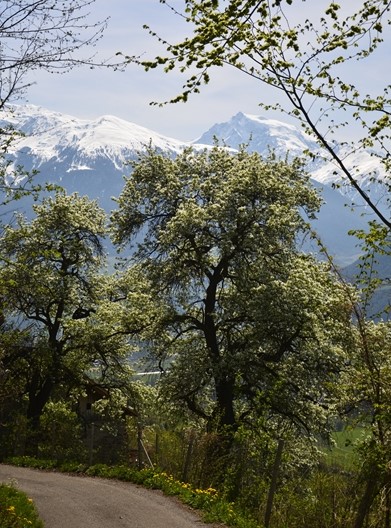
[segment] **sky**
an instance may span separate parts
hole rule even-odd
[[[239,111],[246,113],[276,118],[287,121],[287,117],[275,113],[267,114],[259,106],[259,102],[271,102],[275,100],[276,92],[232,68],[217,69],[209,85],[205,86],[198,95],[191,97],[188,102],[160,107],[150,105],[150,101],[164,101],[179,93],[184,80],[175,70],[166,75],[162,70],[146,71],[133,63],[123,72],[81,67],[63,75],[51,74],[41,71],[33,73],[28,80],[34,84],[30,86],[23,101],[80,118],[94,119],[104,115],[113,115],[182,141],[192,141],[199,137],[215,123],[227,121]],[[155,0],[95,0],[90,8],[91,13],[88,20],[95,21],[110,17],[108,28],[96,48],[97,55],[107,58],[120,51],[127,55],[142,55],[147,58],[163,51],[143,27],[145,23],[169,41],[179,42],[190,30],[167,6]],[[384,80],[384,72],[389,72],[384,63],[390,55],[390,38],[387,43],[372,61],[370,69],[361,73],[359,81],[368,87],[375,86],[377,81]],[[307,0],[305,11],[296,11],[296,16],[318,14],[321,0]],[[358,0],[342,0],[344,5],[353,5]],[[178,6],[183,5],[182,0],[171,0]]]

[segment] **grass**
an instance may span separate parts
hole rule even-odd
[[[43,528],[43,523],[39,518],[33,501],[24,493],[9,485],[0,484],[0,524],[1,528]]]
[[[366,434],[366,430],[361,427],[349,428],[351,427],[346,427],[341,431],[335,432],[331,435],[334,442],[333,448],[324,450],[325,458],[326,463],[332,466],[337,466],[349,471],[354,468],[357,462],[356,446],[362,441]]]

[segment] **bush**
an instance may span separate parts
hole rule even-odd
[[[65,461],[70,460],[87,460],[87,449],[83,440],[83,432],[80,420],[76,413],[70,409],[70,404],[61,402],[50,402],[46,404],[44,412],[41,417],[39,434],[40,436],[38,456],[42,458],[61,460]]]

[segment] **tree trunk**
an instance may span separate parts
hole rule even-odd
[[[278,475],[281,463],[282,455],[284,444],[284,440],[280,439],[278,442],[278,445],[275,459],[273,469],[271,482],[269,490],[264,521],[265,528],[269,528],[271,516],[274,497],[277,487],[277,483]]]
[[[354,528],[363,528],[365,520],[370,511],[373,502],[378,492],[378,481],[376,475],[372,475],[367,480],[364,493],[360,501],[354,525]]]
[[[25,450],[26,454],[30,456],[38,456],[40,420],[43,410],[51,395],[55,383],[50,379],[46,379],[39,389],[38,386],[38,377],[37,375],[33,377],[30,387],[28,407],[26,414],[30,430],[28,431]]]
[[[216,382],[215,386],[216,390],[216,407],[209,428],[211,435],[206,454],[206,471],[204,481],[205,485],[219,488],[223,484],[229,466],[231,461],[231,452],[237,427],[233,406],[234,400],[234,383],[232,379],[222,378]]]
[[[213,367],[213,375],[216,398],[215,409],[208,425],[208,430],[215,433],[208,446],[206,454],[206,469],[205,477],[207,485],[218,486],[223,483],[227,468],[229,464],[229,456],[237,427],[234,410],[234,394],[235,380],[228,368],[221,353],[217,327],[215,321],[215,312],[217,300],[217,288],[225,278],[228,262],[224,256],[214,270],[213,274],[210,278],[205,297],[205,312],[203,324],[203,330],[210,360]]]

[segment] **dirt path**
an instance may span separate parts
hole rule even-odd
[[[129,483],[96,478],[67,475],[59,473],[41,471],[4,465],[0,465],[0,482],[14,483],[16,487],[27,493],[34,501],[46,528],[190,528],[210,526],[203,523],[195,513],[175,500],[165,496],[160,491],[148,490]]]

